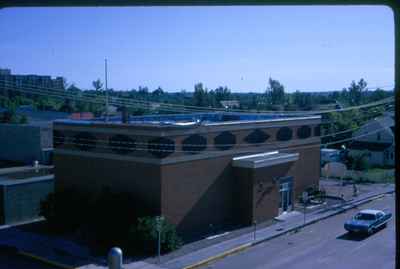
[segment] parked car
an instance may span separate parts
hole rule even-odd
[[[369,209],[365,210],[362,210],[358,213],[350,220],[345,222],[344,227],[348,232],[361,233],[371,234],[381,227],[385,227],[390,219],[391,219],[392,215],[391,213],[386,213],[380,210],[374,210]]]
[[[321,151],[320,156],[321,166],[324,166],[326,163],[331,162],[340,162],[341,160],[341,150],[325,148],[324,147]]]

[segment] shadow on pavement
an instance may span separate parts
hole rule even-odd
[[[365,234],[358,234],[346,232],[346,233],[339,236],[335,239],[347,240],[354,241],[361,241],[366,239],[371,235]]]

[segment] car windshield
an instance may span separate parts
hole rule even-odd
[[[364,213],[360,213],[356,215],[355,218],[357,220],[375,220],[375,215],[373,214]]]

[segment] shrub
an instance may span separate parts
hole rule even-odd
[[[132,227],[129,234],[129,238],[130,248],[132,248],[137,252],[144,254],[155,254],[157,249],[158,235],[156,228],[156,222],[157,222],[155,217],[144,217],[138,219],[137,225]],[[164,219],[161,223],[161,253],[166,253],[177,249],[181,247],[182,243],[181,238],[177,234],[175,226],[169,223]]]
[[[28,122],[28,117],[27,119],[26,115],[22,115],[19,119],[19,123],[22,124],[27,124]]]
[[[359,171],[364,171],[368,169],[369,168],[369,164],[367,158],[363,155],[359,154],[361,155],[355,157],[354,160],[353,165],[353,169]]]

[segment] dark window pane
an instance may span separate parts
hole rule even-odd
[[[311,135],[311,128],[308,126],[301,126],[297,131],[297,136],[302,139],[309,138]]]
[[[254,144],[258,143],[262,143],[266,141],[270,136],[262,130],[257,129],[253,131],[248,135],[246,136],[244,140],[248,143]]]
[[[320,136],[321,134],[321,127],[322,126],[318,125],[314,127],[314,136]]]
[[[227,150],[233,147],[236,143],[236,138],[232,133],[228,131],[225,131],[215,137],[214,140],[215,147],[220,150]]]
[[[65,136],[61,131],[55,130],[53,132],[53,142],[54,146],[59,146],[64,144],[65,140]]]
[[[281,127],[277,133],[277,140],[282,141],[287,141],[291,139],[292,139],[293,133],[292,135],[292,130],[288,127]]]
[[[88,151],[94,149],[96,145],[96,139],[91,133],[87,132],[82,132],[75,135],[74,143],[77,148],[84,151]]]
[[[195,154],[196,153],[205,150],[207,146],[207,142],[206,138],[200,135],[194,134],[196,135],[192,135],[183,140],[182,150],[191,153]]]
[[[157,138],[149,141],[148,147],[148,151],[154,156],[160,158],[164,158],[168,156],[174,152],[175,150],[175,144],[173,140],[166,138],[160,137],[162,138]]]
[[[123,135],[115,135],[109,139],[109,145],[111,148],[111,150],[119,154],[127,154],[135,150],[136,146],[135,141],[131,138],[127,136]]]

